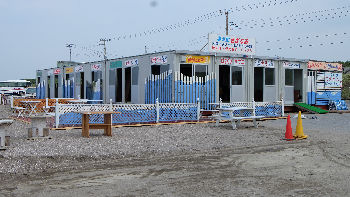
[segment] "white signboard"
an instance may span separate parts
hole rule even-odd
[[[342,86],[342,73],[325,72],[325,88],[341,88]]]
[[[94,71],[98,71],[102,70],[102,65],[100,64],[95,64],[91,65],[91,70]]]
[[[83,66],[76,66],[75,68],[75,72],[83,72],[84,68],[83,70]]]
[[[151,65],[162,64],[167,64],[167,55],[165,55],[161,56],[151,57]]]
[[[227,65],[231,65],[238,66],[245,65],[245,59],[241,58],[227,58],[223,57],[222,59],[221,57],[221,64]]]
[[[124,64],[126,67],[131,66],[137,66],[138,64],[138,59],[134,59],[130,60],[126,60]]]
[[[256,61],[255,59],[255,67],[261,67],[274,68],[274,62],[271,60],[261,60],[257,59]]]
[[[230,36],[213,34],[209,34],[209,42],[208,44],[209,48],[209,52],[234,53],[233,54],[254,55],[255,55],[255,48],[256,44],[255,43],[255,39],[238,36]]]
[[[283,67],[285,68],[294,69],[298,69],[302,66],[301,65],[300,63],[292,62],[283,62]]]

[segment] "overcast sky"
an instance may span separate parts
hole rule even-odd
[[[72,60],[80,62],[103,60],[102,47],[97,45],[100,38],[108,38],[112,39],[107,45],[108,59],[142,54],[146,52],[162,51],[175,49],[184,50],[199,50],[206,44],[208,33],[225,34],[225,16],[220,14],[219,10],[230,10],[229,21],[236,25],[231,26],[230,34],[256,38],[256,55],[263,56],[274,56],[332,61],[339,60],[350,60],[350,4],[349,0],[221,0],[129,0],[125,1],[115,0],[0,0],[0,50],[1,64],[0,80],[31,78],[35,78],[35,70],[55,67],[58,60],[69,60],[69,50],[64,46],[68,43],[76,44],[72,49]]]

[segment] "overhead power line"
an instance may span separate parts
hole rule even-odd
[[[271,1],[266,1],[263,3],[255,4],[251,4],[247,5],[247,8],[243,6],[237,6],[234,8],[229,8],[227,9],[214,11],[194,18],[192,19],[185,20],[185,21],[161,27],[152,29],[153,30],[148,30],[141,32],[135,33],[131,33],[127,35],[121,35],[111,38],[113,40],[119,40],[130,39],[145,36],[163,32],[168,31],[174,30],[179,28],[195,24],[201,22],[205,21],[224,15],[225,12],[229,13],[234,12],[238,12],[250,9],[250,10],[267,7],[290,3],[298,1],[299,0],[269,0]]]
[[[262,18],[258,19],[254,19],[250,21],[245,21],[243,20],[238,23],[239,28],[237,29],[242,29],[246,27],[252,29],[252,28],[265,27],[272,27],[280,25],[281,26],[285,24],[293,24],[311,22],[321,21],[338,18],[345,17],[349,15],[349,10],[350,6],[343,6],[343,7],[331,9],[316,11],[308,12],[299,14],[273,18],[264,19]]]
[[[345,32],[343,33],[331,33],[320,35],[310,35],[294,37],[291,37],[283,39],[269,40],[265,40],[260,42],[256,42],[256,44],[263,43],[281,42],[284,41],[291,41],[295,40],[297,41],[305,39],[318,38],[323,37],[338,36],[345,35],[349,34]]]

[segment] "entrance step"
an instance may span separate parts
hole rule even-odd
[[[329,112],[326,110],[321,109],[317,107],[309,105],[305,103],[294,103],[294,105],[298,108],[302,110],[308,111],[308,112],[313,113],[324,114]]]

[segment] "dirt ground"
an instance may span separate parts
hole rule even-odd
[[[284,135],[285,120],[278,120],[261,122],[259,127],[272,132],[260,136],[246,135],[256,139],[249,139],[257,143],[249,143],[234,147],[228,146],[203,150],[184,150],[165,153],[145,153],[137,157],[109,158],[86,160],[72,162],[70,167],[57,169],[48,169],[39,172],[25,173],[1,173],[0,196],[350,196],[350,114],[327,114],[325,115],[308,115],[303,121],[305,135],[309,135],[309,139],[288,142],[279,139]],[[222,131],[233,132],[239,141],[248,140],[243,138],[243,133],[259,133],[259,129],[242,128],[235,131],[221,123]],[[277,139],[269,143],[258,143],[265,138],[273,138]],[[213,130],[217,128],[210,124],[207,128]],[[296,119],[292,119],[294,132]]]

